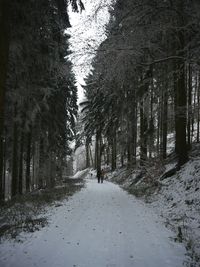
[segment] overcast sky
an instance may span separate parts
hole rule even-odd
[[[91,67],[91,61],[95,54],[95,51],[101,42],[106,38],[105,31],[105,26],[109,19],[108,7],[112,0],[83,0],[85,6],[85,10],[81,13],[73,13],[69,7],[70,22],[72,26],[67,32],[71,35],[70,41],[71,45],[70,49],[73,52],[71,58],[73,65],[73,70],[77,79],[78,93],[79,98],[78,102],[81,102],[83,99],[83,92],[81,84],[84,84],[84,79],[89,72]]]

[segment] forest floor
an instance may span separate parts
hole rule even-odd
[[[71,179],[67,177],[55,187],[51,189],[43,189],[34,191],[28,194],[16,197],[12,201],[8,201],[0,205],[0,242],[6,239],[13,239],[18,242],[22,242],[21,241],[19,236],[21,232],[33,232],[39,230],[49,224],[46,216],[46,212],[49,208],[53,209],[60,206],[62,201],[73,195],[73,194],[81,189],[84,185],[84,177],[88,171],[87,170],[80,173],[78,179]]]
[[[18,235],[18,240],[14,239],[4,239],[0,245],[0,266],[5,267],[24,267],[28,266],[49,267],[131,267],[173,267],[188,266],[189,257],[183,244],[174,241],[175,237],[174,233],[163,225],[160,217],[156,215],[152,208],[149,208],[144,202],[129,194],[118,186],[110,182],[106,181],[102,184],[98,184],[95,176],[91,171],[86,178],[85,187],[67,199],[63,199],[58,206],[51,206],[45,211],[45,215],[49,223],[39,230],[32,233],[22,232]]]
[[[200,164],[199,145],[193,146],[193,148],[189,156],[189,161],[178,171],[169,177],[165,177],[165,175],[169,170],[173,170],[176,164],[176,161],[172,154],[165,162],[158,161],[150,163],[149,165],[128,172],[125,168],[119,169],[115,172],[108,175],[109,179],[120,185],[124,189],[146,203],[147,206],[151,208],[161,217],[164,224],[176,234],[176,241],[183,242],[193,262],[190,266],[200,266],[200,178]]]

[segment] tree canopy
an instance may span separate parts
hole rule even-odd
[[[145,164],[149,158],[166,157],[169,153],[170,136],[174,136],[174,149],[178,158],[178,168],[188,160],[188,150],[192,142],[199,141],[199,49],[200,5],[198,1],[178,0],[174,1],[126,0],[117,0],[110,11],[111,15],[109,24],[107,26],[107,38],[101,45],[93,62],[93,68],[86,80],[85,88],[87,101],[83,103],[85,118],[85,129],[88,136],[100,131],[100,146],[103,144],[107,146],[109,151],[107,157],[112,156],[114,166],[116,161],[116,157],[120,156],[123,162],[125,157],[129,167],[133,167],[140,157],[140,165]],[[198,129],[194,134],[195,124]]]
[[[0,70],[0,134],[1,138],[0,155],[0,191],[1,199],[4,199],[5,189],[10,187],[12,196],[38,188],[54,185],[56,180],[62,177],[62,172],[66,165],[67,156],[71,151],[68,143],[74,138],[75,120],[77,113],[77,94],[76,81],[72,70],[72,66],[67,57],[70,53],[69,46],[69,37],[65,32],[66,28],[70,27],[70,23],[67,8],[70,3],[74,11],[82,11],[84,6],[81,0],[56,0],[24,1],[20,0],[10,1],[0,0],[0,7],[0,53],[1,57]],[[12,176],[12,183],[8,184],[8,175]]]

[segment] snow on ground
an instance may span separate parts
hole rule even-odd
[[[196,259],[200,261],[200,178],[200,157],[195,157],[182,167],[181,170],[174,175],[162,181],[162,187],[160,191],[155,193],[151,198],[151,203],[150,205],[154,207],[158,213],[162,215],[166,220],[167,224],[173,228],[177,232],[177,228],[181,229],[182,234],[185,242],[188,248],[191,249]]]
[[[121,185],[121,187],[138,196],[148,203],[147,205],[155,211],[162,219],[166,226],[175,232],[177,241],[182,241],[185,245],[189,253],[192,258],[192,262],[191,266],[200,266],[200,178],[200,158],[199,153],[200,145],[196,144],[192,149],[190,155],[190,160],[178,171],[173,176],[163,179],[163,174],[173,169],[176,165],[173,155],[167,162],[169,163],[164,166],[160,165],[155,162],[155,166],[150,165],[143,170],[142,167],[131,171],[124,168],[119,169],[112,173],[108,174],[109,179]]]
[[[28,266],[49,267],[134,267],[174,267],[187,266],[183,263],[187,261],[186,252],[182,244],[173,242],[173,233],[162,225],[158,216],[141,201],[130,195],[124,191],[118,186],[106,181],[102,184],[98,184],[94,175],[89,174],[87,178],[86,187],[72,197],[67,201],[63,201],[62,205],[54,209],[49,211],[47,215],[50,221],[49,226],[44,228],[38,232],[30,233],[24,233],[21,237],[24,241],[19,243],[8,241],[4,241],[0,246],[0,267],[24,267]]]
[[[70,177],[74,179],[81,178],[88,172],[88,169],[85,169],[77,172],[76,173],[74,176]]]

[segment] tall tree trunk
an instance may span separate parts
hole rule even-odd
[[[89,151],[91,162],[93,168],[94,166],[94,162],[92,153],[90,144],[89,147]]]
[[[120,156],[121,163],[121,167],[124,167],[124,153],[122,152]]]
[[[200,139],[199,134],[200,136],[200,120],[199,122],[200,118],[200,74],[199,77],[197,79],[196,83],[197,99],[197,143],[199,143]]]
[[[100,145],[101,139],[101,134],[99,130],[97,130],[96,137],[96,152],[95,150],[96,156],[96,161],[97,177],[99,182],[100,182],[101,172],[101,149]]]
[[[191,127],[191,140],[193,143],[194,137],[194,127],[195,123],[196,107],[196,102],[197,94],[198,78],[198,74],[196,77],[196,82],[193,94],[192,95],[192,112]]]
[[[126,142],[127,152],[127,167],[128,169],[131,165],[131,154],[130,141],[131,137],[130,126],[130,121],[128,115],[127,118],[127,138]]]
[[[87,137],[86,138],[86,142],[85,146],[86,154],[86,168],[89,168],[90,166],[90,161],[89,146],[89,141]]]
[[[109,141],[106,148],[106,164],[109,165],[110,163],[110,146]]]
[[[157,138],[156,147],[157,151],[157,155],[161,154],[160,153],[160,134],[161,124],[160,126],[161,122],[161,101],[159,96],[158,99],[158,106],[157,110],[158,108],[157,115],[157,132],[156,134]]]
[[[162,134],[162,155],[163,159],[165,159],[167,155],[167,138],[168,122],[168,96],[167,85],[164,89],[163,96],[163,125],[162,129],[163,127]]]
[[[159,141],[160,139],[159,149],[160,155],[163,155],[163,134],[164,118],[164,114],[163,110],[164,104],[164,90],[163,87],[161,91],[160,104],[160,134]]]
[[[35,147],[36,149],[35,144],[35,143],[32,139],[32,172],[31,187],[31,191],[33,191],[35,186],[34,186],[36,183],[35,166],[36,164],[35,165],[36,161],[35,156]],[[32,134],[33,136],[33,133]]]
[[[39,170],[38,174],[39,178],[38,179],[38,187],[39,189],[43,188],[44,172],[44,141],[43,137],[40,138],[39,149]]]
[[[0,200],[4,200],[3,176],[3,153],[4,155],[3,148],[3,142],[4,120],[4,108],[5,96],[6,78],[8,61],[9,41],[9,32],[10,28],[9,21],[9,0],[0,0]]]
[[[189,150],[191,147],[191,123],[192,107],[192,69],[190,64],[189,63],[188,70],[188,95],[187,99],[188,103],[187,102],[188,106],[188,114],[187,118],[188,116],[187,125],[187,142]]]
[[[143,99],[140,104],[140,150],[141,152],[140,157],[141,165],[144,165],[144,163],[147,159],[147,119],[145,113],[144,115],[143,103]]]
[[[95,161],[94,168],[97,169],[97,162],[98,148],[99,150],[98,145],[98,139],[97,141],[98,136],[96,132],[95,145]]]
[[[47,163],[48,169],[46,170],[47,174],[47,187],[49,188],[53,188],[55,185],[55,178],[56,174],[55,159],[54,154],[52,151],[48,153],[49,155],[49,157]]]
[[[185,43],[184,32],[182,29],[185,25],[186,21],[186,16],[184,12],[184,4],[182,0],[177,0],[177,6],[180,14],[177,14],[177,26],[179,30],[176,34],[176,38],[175,43],[176,53],[180,58],[175,61],[175,79],[174,83],[175,95],[175,149],[178,156],[178,165],[179,167],[185,163],[188,159],[187,138],[186,132],[187,126],[187,93],[185,81],[185,65],[184,56],[185,56],[184,47]]]
[[[185,80],[184,61],[182,60],[177,60],[176,65],[175,71],[179,73],[175,74],[175,79],[174,83],[175,87],[175,149],[178,156],[178,166],[182,165],[187,161],[188,157],[187,153],[186,132],[186,113],[187,97],[185,85]]]
[[[21,133],[20,148],[19,163],[19,177],[18,182],[19,194],[22,195],[23,191],[23,166],[24,168],[23,164],[23,160],[24,146],[24,136],[23,129]]]
[[[18,192],[18,127],[16,122],[14,122],[13,133],[13,148],[12,165],[12,183],[11,190],[12,197],[16,196]]]
[[[116,129],[113,130],[112,145],[112,170],[113,172],[116,168],[116,152],[117,154],[116,148],[116,144],[117,146],[116,141]]]
[[[130,130],[129,135],[130,138],[129,143],[129,153],[128,168],[133,168],[136,163],[136,143],[137,127],[137,120],[135,112],[136,112],[134,108],[133,114],[131,120]]]
[[[31,156],[31,138],[32,140],[31,128],[27,134],[27,141],[26,156],[26,192],[29,192],[30,190],[30,172]]]
[[[6,187],[5,189],[6,183],[6,166],[7,160],[6,153],[7,155],[6,151],[7,141],[6,134],[5,132],[5,137],[3,145],[3,173],[2,180],[3,178],[2,183],[2,200],[6,199],[5,198],[5,191]]]
[[[149,158],[152,158],[152,154],[154,143],[154,127],[153,112],[153,100],[154,96],[152,95],[154,95],[153,90],[153,81],[152,83],[150,93],[151,96],[150,101],[150,115],[149,130]]]
[[[38,188],[39,182],[39,170],[40,154],[40,146],[38,141],[35,141],[34,148],[34,162],[33,166],[34,170],[33,169],[34,177],[34,182],[33,189]]]

